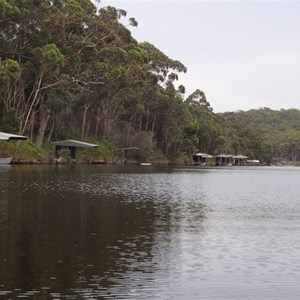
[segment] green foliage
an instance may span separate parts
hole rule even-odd
[[[41,47],[34,48],[32,51],[33,55],[33,58],[43,64],[45,63],[53,65],[58,64],[62,66],[65,64],[64,57],[61,53],[57,46],[54,44],[48,44]]]
[[[105,161],[106,158],[110,157],[110,158],[114,156],[115,145],[112,144],[106,141],[103,141],[89,140],[89,142],[95,144],[99,145],[98,147],[77,149],[76,157],[78,161],[84,162],[88,162],[88,163],[95,160],[96,161],[100,159]]]
[[[165,165],[169,163],[169,160],[163,153],[160,149],[155,149],[152,153],[147,159],[148,162],[152,162],[158,164]]]
[[[186,99],[185,103],[189,111],[191,121],[185,129],[185,135],[187,143],[194,146],[193,152],[198,151],[214,154],[218,152],[223,152],[225,145],[225,133],[222,124],[222,119],[212,112],[212,109],[203,92],[198,89],[193,93]]]
[[[147,160],[159,153],[162,161],[167,158],[176,159],[186,153],[189,157],[196,151],[218,154],[222,152],[247,155],[251,158],[257,158],[266,163],[282,160],[300,160],[300,114],[298,110],[288,110],[274,111],[268,108],[220,114],[215,114],[204,92],[199,89],[185,97],[185,87],[176,83],[187,69],[181,62],[171,58],[149,42],[138,43],[132,36],[130,31],[120,22],[120,18],[127,18],[126,11],[109,6],[101,8],[98,12],[90,0],[54,1],[14,1],[0,0],[0,48],[0,130],[31,135],[37,145],[43,145],[43,141],[47,139],[46,147],[50,150],[50,139],[73,138],[84,140],[93,140],[101,146],[91,151],[80,151],[81,156],[109,156],[113,153],[112,143],[119,147],[139,147],[137,160]],[[128,18],[129,25],[137,27],[137,21],[133,18]]]
[[[0,130],[4,132],[7,132],[18,133],[19,125],[20,125],[20,121],[19,117],[14,109],[9,109],[0,119]]]
[[[17,6],[15,6],[8,1],[6,0],[0,0],[0,13],[1,15],[1,11],[3,15],[8,15],[16,13],[18,13],[20,12]]]
[[[152,141],[153,137],[151,132],[147,132],[144,131],[137,133],[136,132],[133,142],[135,146],[139,148],[139,150],[137,151],[132,152],[132,155],[134,159],[140,162],[142,162],[147,161],[152,154],[154,149],[154,145]]]
[[[13,156],[15,161],[26,162],[32,162],[37,161],[45,163],[49,163],[49,153],[42,149],[40,149],[36,148],[34,144],[33,144],[28,141],[1,141],[0,144],[0,155],[4,157],[9,156]]]
[[[267,164],[274,163],[281,161],[295,161],[300,159],[300,111],[296,109],[292,109],[276,111],[268,108],[260,108],[262,109],[226,113],[222,114],[226,121],[227,126],[231,129],[231,136],[234,136],[233,144],[236,151],[244,151],[244,153],[252,158],[256,158]]]
[[[4,80],[2,81],[4,82],[9,80],[9,76],[10,77],[14,79],[18,79],[19,78],[21,74],[20,67],[19,63],[16,61],[11,59],[7,59],[2,62],[1,57],[0,60],[0,79]]]

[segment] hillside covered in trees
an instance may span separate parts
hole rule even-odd
[[[282,161],[289,162],[289,161],[293,162],[300,161],[300,111],[296,109],[292,109],[276,111],[268,108],[260,108],[262,109],[254,110],[233,112],[229,112],[222,114],[230,131],[230,135],[232,138],[232,149],[235,153],[239,152],[243,152],[250,156],[260,159],[260,161],[268,164]]]
[[[216,115],[200,88],[190,95],[185,95],[185,88],[180,83],[180,74],[189,71],[182,63],[169,57],[149,42],[138,43],[131,34],[129,27],[139,25],[134,18],[127,17],[126,11],[110,7],[104,7],[97,11],[91,0],[0,0],[0,130],[29,136],[30,141],[38,148],[43,148],[48,142],[70,138],[96,142],[104,141],[118,147],[140,147],[140,159],[145,159],[155,152],[173,160],[180,156],[190,157],[195,152],[243,154],[266,163],[282,160],[298,161],[298,151],[300,144],[300,113],[297,109],[274,111],[267,108],[245,112],[241,111]],[[128,21],[128,26],[120,22],[121,18]]]

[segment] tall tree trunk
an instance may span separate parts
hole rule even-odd
[[[41,148],[43,143],[45,132],[48,124],[49,118],[50,120],[51,111],[46,109],[43,107],[41,107],[39,117],[39,130],[36,139],[35,145],[40,148],[40,146]]]
[[[34,110],[31,115],[30,120],[30,140],[33,141],[33,134],[35,121],[36,111]]]
[[[95,137],[96,139],[99,138],[99,133],[100,119],[101,121],[100,116],[101,109],[100,111],[100,106],[98,106],[97,111],[96,121],[95,132]]]
[[[103,132],[103,138],[106,140],[108,140],[109,130],[109,120],[108,120],[109,118],[108,113],[106,109],[103,109],[103,130],[102,128]]]
[[[94,110],[94,109],[91,110],[90,119],[89,117],[86,123],[86,126],[84,139],[86,140],[89,137],[90,133],[91,125],[92,121],[92,117],[94,113],[93,114]]]
[[[106,114],[105,118],[104,127],[104,136],[105,140],[109,140],[110,130],[110,119]]]
[[[150,115],[149,113],[146,119],[145,131],[148,132],[149,128],[149,115]]]
[[[21,120],[21,134],[25,134],[24,133],[27,127],[29,119],[30,119],[32,113],[39,102],[40,98],[39,95],[41,88],[42,81],[43,75],[43,70],[42,72],[34,87],[30,96],[29,99],[32,99],[30,104],[26,111],[26,108],[25,110],[25,114]]]
[[[126,138],[125,143],[125,147],[130,147],[131,145],[130,133],[131,129],[131,123],[128,123],[127,126]]]
[[[151,130],[153,134],[154,132],[156,120],[156,115],[157,113],[155,109],[153,117],[152,127]]]
[[[138,132],[141,132],[142,131],[143,117],[141,114],[139,117],[139,128]]]
[[[86,127],[87,113],[89,108],[91,104],[92,103],[86,103],[85,101],[83,115],[81,130],[81,140],[84,140],[85,136]]]
[[[47,141],[50,142],[52,137],[55,123],[55,115],[53,115],[52,119],[52,123],[51,128],[48,135]]]

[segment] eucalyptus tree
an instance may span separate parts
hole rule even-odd
[[[39,110],[47,110],[45,103],[45,99],[48,90],[59,86],[61,80],[62,70],[66,59],[56,43],[60,38],[59,34],[62,30],[56,30],[61,26],[62,22],[54,22],[57,14],[64,5],[62,1],[24,1],[9,1],[15,8],[8,14],[5,28],[1,28],[1,40],[5,46],[1,54],[1,58],[15,60],[20,66],[21,74],[19,78],[19,82],[15,89],[14,96],[17,100],[13,100],[16,109],[21,120],[19,132],[23,134],[28,131],[29,127],[33,128],[35,120],[35,113]],[[47,114],[43,114],[47,120]],[[40,145],[39,140],[36,144]]]
[[[186,67],[180,62],[169,57],[149,42],[144,42],[139,44],[147,55],[147,69],[151,74],[149,82],[154,78],[158,84],[155,88],[151,87],[150,89],[151,93],[145,99],[147,100],[144,105],[145,109],[148,114],[147,119],[147,128],[151,128],[152,132],[156,135],[157,140],[164,145],[165,153],[171,148],[171,127],[175,130],[176,126],[172,126],[173,122],[177,123],[181,122],[180,117],[184,115],[174,113],[173,108],[176,112],[178,105],[182,103],[183,99],[180,91],[176,91],[173,83],[179,79],[179,74],[187,71]],[[178,136],[181,130],[174,133],[173,137]],[[167,116],[169,122],[164,122]],[[179,90],[183,91],[182,86]]]
[[[43,47],[49,46],[56,47],[61,56],[60,64],[58,69],[56,57],[51,57],[52,65],[47,68],[52,77],[56,77],[56,82],[53,78],[49,85],[48,77],[44,77],[44,86],[48,83],[43,99],[36,108],[39,112],[39,129],[36,141],[36,146],[41,146],[43,141],[45,129],[46,129],[50,114],[54,117],[52,109],[54,100],[58,98],[58,95],[64,97],[73,93],[80,93],[87,97],[90,92],[90,84],[98,83],[99,79],[95,78],[95,74],[91,72],[89,65],[93,63],[94,51],[99,42],[94,36],[98,37],[97,32],[102,30],[95,25],[95,19],[96,9],[89,0],[75,0],[67,2],[61,1],[52,1],[40,4],[39,11],[43,16],[42,10],[48,8],[46,16],[41,25],[42,30],[39,34],[39,41],[47,44]],[[67,92],[64,96],[62,90]],[[52,70],[55,65],[55,72]],[[33,49],[33,54],[35,54],[35,49]],[[35,68],[40,70],[43,68]]]
[[[185,100],[187,104],[191,107],[193,107],[193,105],[198,106],[205,106],[208,110],[212,111],[212,109],[209,102],[207,100],[206,96],[204,92],[198,89],[196,89],[192,94],[188,96],[186,100]]]
[[[287,129],[284,133],[282,132],[279,137],[280,142],[281,140],[282,150],[282,157],[284,157],[287,161],[291,161],[295,163],[295,162],[300,160],[300,135],[299,131],[296,131],[292,129]]]
[[[18,1],[4,1],[0,1],[0,78],[0,88],[1,112],[3,118],[8,111],[15,111],[18,116],[21,100],[22,102],[24,98],[23,86],[20,82],[21,74],[22,52],[22,45],[18,38],[18,33],[21,13]]]
[[[155,94],[151,102],[152,106],[151,108],[152,116],[152,130],[156,141],[165,155],[175,156],[185,149],[184,133],[184,129],[189,118],[189,113],[184,104],[180,89],[176,89],[173,82],[169,81],[166,85],[166,87],[158,86]]]
[[[68,129],[79,135],[84,139],[91,136],[98,138],[113,139],[113,132],[121,131],[120,124],[127,124],[128,132],[150,132],[154,139],[163,145],[165,153],[178,151],[183,145],[182,137],[189,113],[188,109],[183,103],[183,86],[175,90],[174,84],[181,72],[186,72],[186,67],[178,61],[172,59],[148,42],[138,43],[132,36],[130,31],[120,22],[120,18],[125,17],[127,12],[111,7],[101,8],[98,12],[90,0],[74,0],[70,1],[54,0],[33,1],[29,0],[1,1],[0,2],[0,40],[1,44],[0,55],[0,94],[2,106],[6,111],[13,109],[19,117],[19,133],[31,133],[36,136],[36,145],[41,146],[48,128],[48,139],[55,130],[58,134]],[[136,27],[137,22],[130,17],[129,24]],[[122,141],[126,144],[126,135]]]
[[[224,148],[226,143],[226,140],[224,134],[224,129],[221,124],[222,120],[215,114],[213,112],[212,108],[207,100],[205,93],[198,89],[186,98],[185,103],[187,106],[193,119],[192,124],[189,129],[190,133],[190,139],[194,140],[197,150],[210,153],[214,153]]]
[[[234,149],[238,149],[244,151],[245,154],[253,158],[261,159],[259,160],[268,164],[281,160],[289,160],[294,161],[300,159],[299,156],[300,151],[299,136],[300,122],[299,124],[300,111],[295,109],[275,111],[268,108],[261,108],[256,110],[242,111],[226,113],[222,114],[228,126],[234,134],[230,135],[235,137]],[[226,138],[230,139],[229,134]]]
[[[36,113],[38,112],[38,120],[39,128],[36,142],[37,146],[41,146],[49,118],[52,113],[53,101],[57,94],[62,94],[62,89],[69,92],[65,94],[82,93],[86,95],[90,93],[90,84],[94,85],[100,81],[96,71],[92,72],[90,66],[94,63],[95,50],[104,39],[110,37],[110,29],[105,32],[103,29],[104,25],[96,19],[96,9],[89,0],[57,1],[24,1],[11,1],[15,6],[11,9],[6,9],[7,18],[3,18],[8,21],[1,28],[1,39],[5,42],[5,46],[1,54],[2,60],[15,59],[19,64],[22,72],[20,78],[21,86],[15,94],[23,92],[23,97],[19,97],[17,110],[21,120],[20,125],[20,132],[23,133],[34,127]]]
[[[140,72],[139,61],[143,60],[141,51],[137,46],[137,41],[131,36],[131,32],[123,25],[119,21],[122,17],[126,16],[126,12],[110,6],[99,10],[98,21],[104,25],[101,42],[103,43],[96,48],[94,65],[99,70],[102,75],[103,85],[94,86],[94,97],[93,107],[95,110],[95,136],[109,139],[111,135],[111,131],[115,124],[120,114],[123,109],[123,105],[131,87],[135,84],[137,75]],[[131,25],[135,26],[138,24],[131,18]],[[95,70],[93,69],[90,71],[95,75]]]
[[[144,50],[147,55],[147,59],[149,70],[158,76],[159,81],[164,85],[170,81],[174,82],[172,81],[178,80],[178,73],[182,72],[186,73],[187,69],[182,63],[176,60],[171,59],[165,54],[149,42],[144,42],[139,44]]]
[[[2,108],[1,112],[3,113],[16,108],[17,97],[15,94],[17,90],[16,87],[20,78],[21,72],[19,63],[15,60],[9,59],[5,59],[3,62],[0,57],[0,92],[1,106]]]

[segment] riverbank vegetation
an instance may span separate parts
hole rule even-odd
[[[243,154],[266,163],[283,160],[294,161],[299,159],[300,140],[299,127],[300,113],[297,109],[276,111],[266,108],[245,112],[241,111],[216,114],[200,87],[190,95],[185,95],[185,88],[180,83],[180,74],[188,72],[184,64],[170,57],[148,42],[137,42],[131,34],[129,26],[138,26],[137,21],[123,10],[112,7],[104,7],[97,10],[90,0],[77,0],[67,1],[1,0],[0,8],[0,130],[29,136],[29,141],[10,145],[1,145],[2,152],[13,155],[21,160],[26,160],[28,156],[46,162],[53,152],[50,142],[70,138],[97,143],[101,146],[91,153],[96,157],[109,157],[114,155],[115,149],[125,147],[140,147],[134,158],[139,161],[149,160],[163,162],[189,162],[191,155],[199,151],[214,154],[222,153]],[[82,160],[88,160],[89,153],[83,152]]]

